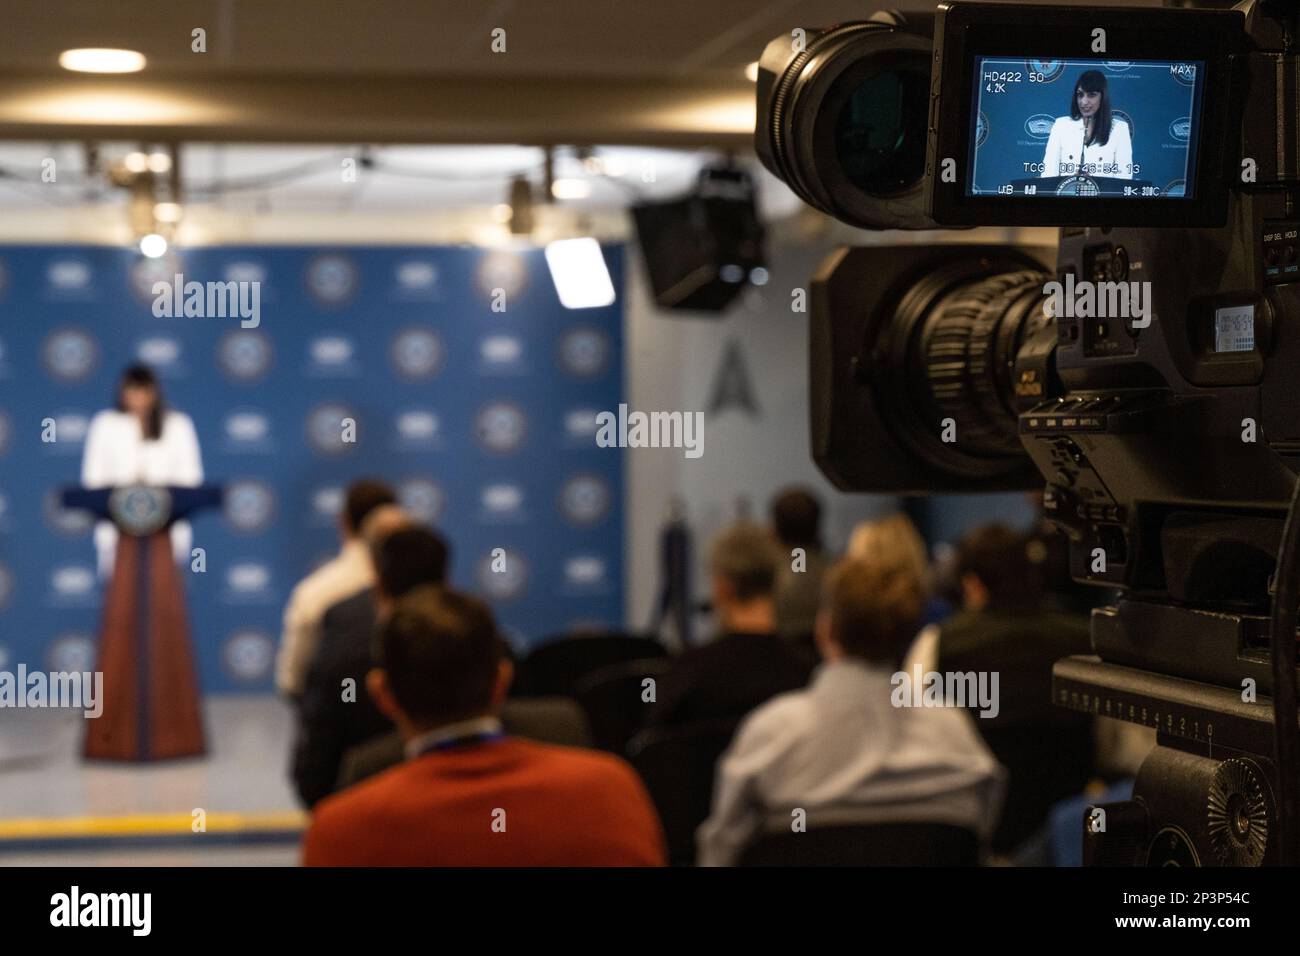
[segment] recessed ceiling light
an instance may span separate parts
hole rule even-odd
[[[145,66],[146,60],[143,54],[132,50],[104,48],[79,48],[66,50],[59,55],[59,64],[70,71],[96,73],[127,73],[141,71]]]

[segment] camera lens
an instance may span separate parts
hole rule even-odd
[[[1021,467],[1025,457],[1018,435],[1017,361],[1025,342],[1052,322],[1042,310],[1042,288],[1051,275],[1036,268],[1001,268],[986,259],[955,261],[921,276],[898,300],[897,310],[885,321],[872,350],[873,386],[883,414],[896,438],[933,467],[950,473],[989,477]]]
[[[789,36],[771,41],[760,60],[756,148],[764,165],[810,205],[849,224],[867,228],[927,229],[936,226],[923,210],[931,42],[928,34],[909,31],[899,19],[843,24],[809,38],[803,50],[792,49]]]
[[[874,75],[859,83],[840,112],[835,131],[836,155],[847,179],[857,188],[872,196],[889,196],[914,185],[923,177],[925,157],[927,77],[911,72],[889,70]]]

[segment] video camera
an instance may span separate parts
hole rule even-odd
[[[945,2],[933,17],[881,13],[819,32],[796,30],[771,42],[760,59],[756,147],[762,162],[809,204],[851,225],[871,229],[1060,226],[1056,249],[953,241],[841,249],[824,264],[811,285],[811,430],[814,459],[841,489],[901,494],[1045,488],[1045,515],[1068,535],[1073,578],[1122,590],[1114,604],[1092,612],[1093,657],[1061,660],[1054,670],[1053,695],[1058,705],[1154,727],[1158,744],[1139,771],[1132,801],[1091,810],[1084,822],[1085,859],[1097,864],[1247,865],[1297,862],[1297,740],[1294,634],[1300,523],[1293,515],[1300,456],[1300,64],[1295,4],[1247,0],[1230,9],[1065,7]]]

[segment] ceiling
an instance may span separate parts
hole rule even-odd
[[[864,16],[862,0],[541,0],[187,0],[160,3],[135,0],[6,0],[0,42],[0,68],[12,70],[55,72],[58,52],[73,46],[124,46],[145,53],[153,70],[184,76],[243,75],[422,76],[639,78],[680,77],[737,79],[770,38],[795,26],[814,26]],[[198,26],[207,30],[208,53],[191,53],[191,31]],[[506,53],[491,52],[492,30],[506,30]]]
[[[568,143],[747,148],[753,125],[753,92],[743,73],[769,40],[800,26],[810,29],[864,16],[884,5],[854,0],[307,0],[4,0],[0,52],[0,140],[137,138],[209,142]],[[144,52],[150,65],[140,74],[107,77],[68,73],[56,66],[59,52],[77,46],[121,46]],[[935,0],[898,0],[888,5],[920,12],[934,9]],[[192,32],[205,30],[206,52],[192,52]],[[504,30],[504,52],[491,49],[495,30]]]

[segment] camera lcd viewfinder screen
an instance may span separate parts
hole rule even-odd
[[[1194,199],[1196,145],[1205,61],[1120,61],[1097,59],[1041,60],[1004,57],[976,57],[971,137],[970,178],[965,192],[970,196]]]
[[[1255,348],[1254,331],[1254,305],[1245,305],[1220,308],[1216,310],[1214,318],[1214,351],[1220,353],[1251,351]]]

